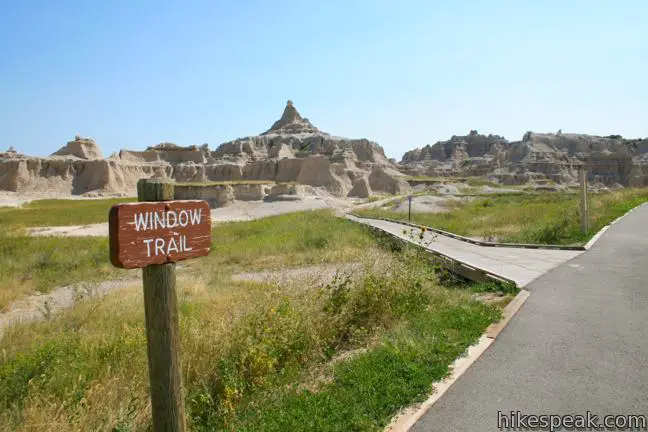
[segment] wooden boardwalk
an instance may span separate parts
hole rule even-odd
[[[422,242],[429,251],[439,256],[459,271],[456,272],[474,280],[481,280],[487,277],[509,281],[515,283],[520,289],[550,270],[581,254],[584,251],[574,250],[562,250],[508,247],[489,247],[471,243],[463,240],[432,232],[426,232]],[[419,231],[406,224],[378,219],[362,218],[352,215],[345,215],[348,219],[365,224],[393,235],[407,241],[413,242],[412,237],[403,232],[414,229],[417,236]]]

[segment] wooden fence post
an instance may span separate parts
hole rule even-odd
[[[185,420],[181,367],[179,350],[180,346],[176,285],[175,263],[149,265],[143,268],[143,283],[149,370],[153,428],[153,432],[184,432],[186,427]],[[174,186],[171,180],[156,178],[140,180],[137,185],[139,201],[169,201],[174,199]]]
[[[589,210],[588,195],[587,174],[587,170],[585,165],[581,165],[579,170],[580,190],[580,215],[581,229],[582,233],[587,234],[589,230]]]

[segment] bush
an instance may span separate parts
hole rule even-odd
[[[579,217],[577,209],[575,210],[566,208],[558,211],[556,216],[551,218],[542,224],[539,228],[532,230],[529,236],[533,243],[546,244],[559,244],[565,238],[569,237],[568,233],[573,226],[575,222],[579,220]]]
[[[268,296],[268,303],[243,318],[234,328],[231,341],[219,355],[218,365],[211,377],[203,377],[203,381],[187,399],[193,428],[206,431],[224,427],[235,419],[236,415],[264,391],[292,381],[309,365],[329,361],[335,354],[364,345],[371,336],[391,327],[406,316],[423,311],[429,305],[436,286],[436,280],[431,269],[415,261],[407,262],[396,261],[386,269],[356,277],[346,274],[337,274],[332,281],[322,287],[316,301],[309,299],[307,305],[294,298],[283,295],[277,290]]]

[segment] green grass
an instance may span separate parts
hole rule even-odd
[[[219,186],[230,185],[270,185],[279,184],[283,185],[288,184],[298,184],[295,182],[280,182],[278,183],[273,181],[259,180],[230,180],[228,181],[219,181],[197,182],[182,182],[176,183],[177,186],[182,187],[190,186],[197,187]]]
[[[571,193],[542,193],[525,195],[507,194],[479,198],[469,201],[448,203],[448,213],[412,213],[412,222],[467,236],[479,237],[502,242],[575,245],[584,244],[601,228],[637,205],[648,201],[648,189],[624,189],[619,191],[590,194],[590,230],[587,235],[580,233],[579,200],[578,195]],[[407,220],[407,213],[395,212],[388,208],[360,210],[361,215],[369,217],[382,217],[401,220]]]
[[[13,301],[35,292],[48,292],[53,288],[83,281],[96,282],[117,277],[126,274],[112,267],[108,260],[108,238],[86,237],[72,237],[68,238],[46,237],[10,236],[0,233],[0,311]]]
[[[0,207],[0,225],[3,229],[0,233],[0,311],[12,302],[35,292],[48,292],[53,288],[83,281],[96,282],[117,277],[124,274],[113,268],[109,262],[108,240],[103,238],[89,237],[29,237],[24,232],[25,227],[44,226],[81,225],[94,223],[107,222],[109,209],[112,205],[124,202],[133,202],[133,198],[82,200],[38,200],[25,204],[22,208]]]
[[[412,247],[392,253],[379,249],[375,238],[360,226],[323,211],[279,216],[256,221],[225,224],[214,229],[215,249],[209,257],[191,262],[190,271],[179,272],[178,295],[182,345],[182,369],[185,383],[187,415],[191,430],[351,430],[380,430],[398,409],[424,397],[433,381],[447,375],[449,364],[499,316],[499,308],[473,301],[473,290],[441,286],[438,275]],[[146,431],[150,426],[146,347],[141,285],[84,302],[46,321],[10,328],[0,342],[0,429],[33,430],[46,425],[48,430]],[[324,261],[333,262],[358,261],[363,267],[324,286],[302,282],[275,284],[233,283],[219,268],[244,268],[261,263],[270,268]],[[360,353],[345,360],[336,360],[347,351]]]
[[[108,213],[111,206],[119,203],[136,201],[136,198],[119,198],[117,199],[77,200],[54,199],[42,200],[36,200],[23,205],[22,208],[0,207],[0,226],[13,228],[20,227],[55,226],[74,225],[80,225],[108,222]]]
[[[423,184],[430,183],[428,184],[447,183],[451,184],[456,183],[465,183],[472,187],[487,186],[498,188],[504,187],[500,184],[480,177],[441,177],[419,176],[407,176],[404,180],[416,184]]]
[[[248,222],[233,222],[214,226],[212,232],[213,246],[208,257],[186,262],[193,268],[206,274],[216,274],[244,270],[348,261],[368,248],[375,246],[375,241],[365,233],[361,226],[337,217],[327,210],[280,215]],[[108,239],[95,237],[31,237],[20,234],[9,235],[0,233],[0,310],[10,303],[35,291],[47,292],[56,287],[83,281],[100,281],[127,275],[125,271],[113,268],[109,261]],[[46,220],[49,224],[54,220],[50,215]],[[103,208],[107,207],[108,203],[102,202]]]
[[[330,210],[319,210],[285,214],[246,222],[231,222],[214,226],[212,233],[213,241],[209,257],[197,264],[203,266],[254,269],[259,269],[282,266],[290,266],[349,261],[366,249],[376,245],[372,237],[367,235],[362,226],[335,216]]]
[[[451,181],[449,178],[443,177],[418,176],[406,176],[405,179],[407,181],[417,182],[424,183],[428,182],[431,183],[439,183]]]
[[[388,198],[393,197],[390,195],[372,195],[368,197],[367,202],[373,202],[382,200]]]
[[[447,304],[440,302],[430,311],[418,312],[385,334],[375,348],[351,360],[337,365],[332,374],[332,382],[316,392],[293,390],[279,392],[270,399],[250,406],[230,425],[229,430],[248,431],[303,431],[326,430],[351,431],[382,431],[399,409],[423,400],[429,394],[432,383],[443,379],[449,372],[448,365],[478,339],[484,330],[499,314],[495,308],[489,308],[477,303]]]

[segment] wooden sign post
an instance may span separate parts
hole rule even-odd
[[[143,268],[144,298],[153,428],[154,432],[185,432],[184,402],[182,390],[182,379],[179,349],[180,344],[177,306],[175,261],[207,255],[211,244],[211,222],[209,204],[204,201],[173,201],[174,185],[169,179],[145,179],[138,182],[138,203],[130,203],[113,206],[109,213],[110,255],[112,264],[121,268]]]
[[[412,199],[412,195],[408,195],[408,221],[411,222],[411,211]]]
[[[587,171],[585,165],[581,165],[579,170],[580,192],[580,211],[581,233],[587,234],[589,230],[589,211],[588,194]]]

